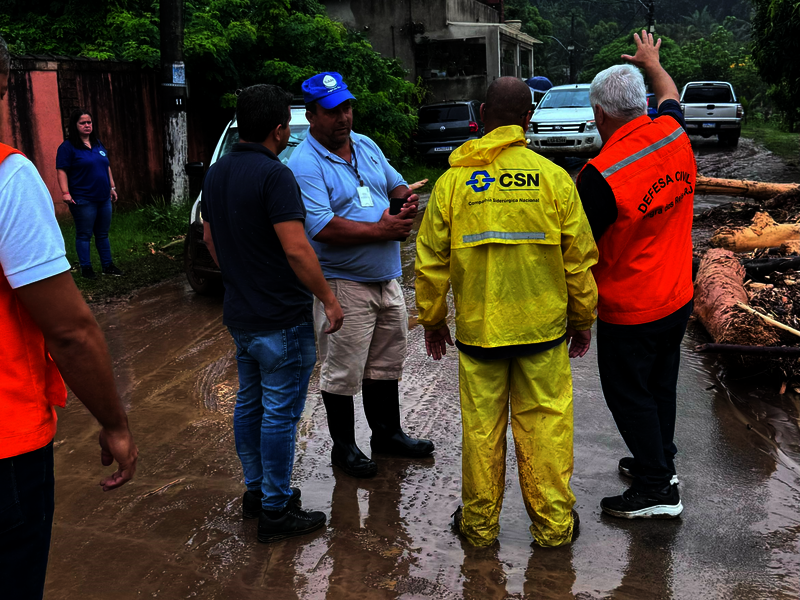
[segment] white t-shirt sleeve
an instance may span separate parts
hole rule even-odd
[[[0,163],[0,265],[12,289],[42,280],[69,270],[70,266],[66,258],[64,241],[55,216],[54,206],[50,194],[33,164],[22,155],[13,154]]]

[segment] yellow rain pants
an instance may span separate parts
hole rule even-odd
[[[558,546],[572,541],[573,520],[571,514],[575,499],[569,484],[573,469],[573,422],[572,383],[567,343],[543,352],[505,360],[478,360],[460,352],[459,375],[462,421],[462,497],[464,505],[460,532],[475,546],[491,545],[498,536],[505,481],[506,457],[506,439],[509,405],[521,487],[526,510],[532,522],[530,530],[539,546]]]

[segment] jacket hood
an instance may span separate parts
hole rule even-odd
[[[503,126],[493,130],[482,138],[468,141],[451,153],[449,160],[449,164],[454,167],[467,166],[477,166],[491,163],[502,151],[511,146],[526,146],[526,142],[522,128],[516,124],[508,126]]]

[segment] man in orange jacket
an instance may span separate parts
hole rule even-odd
[[[57,419],[55,406],[64,406],[66,395],[64,380],[100,423],[101,461],[105,466],[118,462],[118,471],[99,482],[105,492],[123,485],[134,475],[138,452],[129,430],[126,413],[119,398],[103,334],[73,281],[50,195],[32,163],[14,149],[0,143],[0,337],[0,515],[0,596],[5,600],[32,600],[42,598],[49,551],[54,505],[53,441]],[[0,37],[0,101],[7,91],[11,59],[4,41]]]
[[[621,57],[633,64],[614,66],[596,75],[589,92],[599,133],[604,141],[602,152],[582,169],[577,184],[599,251],[599,263],[592,269],[599,291],[597,336],[598,364],[604,395],[620,432],[633,456],[619,460],[619,471],[633,478],[632,487],[621,495],[602,499],[601,509],[609,515],[627,518],[673,518],[683,512],[673,460],[677,450],[673,441],[676,413],[676,392],[681,343],[693,305],[691,226],[696,165],[680,108],[678,90],[658,60],[661,40],[654,44],[652,34],[635,35],[636,55]],[[642,76],[636,67],[644,69],[659,104],[656,118],[647,117],[646,90]]]

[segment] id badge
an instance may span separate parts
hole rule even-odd
[[[371,196],[370,189],[365,186],[358,186],[357,190],[361,207],[373,207],[373,202]]]

